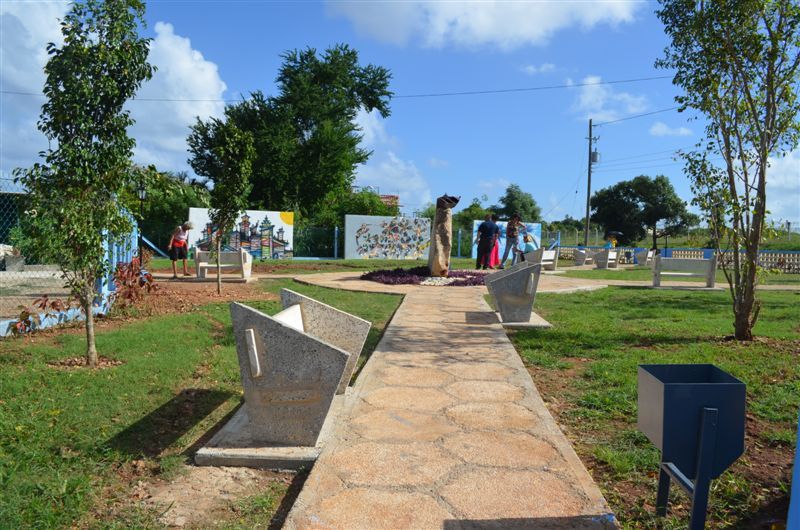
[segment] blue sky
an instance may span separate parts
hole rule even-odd
[[[346,43],[358,50],[362,62],[384,66],[393,73],[392,89],[398,97],[418,94],[592,83],[668,75],[653,65],[667,43],[653,2],[601,1],[483,2],[323,2],[181,1],[149,1],[145,34],[153,38],[151,60],[160,68],[154,79],[139,93],[142,98],[191,99],[211,101],[130,102],[130,108],[137,122],[131,132],[138,142],[136,160],[170,170],[186,169],[185,135],[195,116],[220,115],[225,99],[235,99],[256,89],[274,94],[274,80],[283,51],[311,46],[321,50],[336,43]],[[409,213],[442,193],[461,195],[463,204],[485,194],[493,204],[510,182],[532,193],[549,220],[582,216],[585,198],[588,118],[603,122],[673,107],[676,90],[668,78],[642,82],[499,94],[393,99],[389,119],[363,114],[358,119],[374,157],[358,173],[357,184],[377,186],[382,193],[397,193]],[[601,159],[593,178],[593,190],[642,174],[669,176],[682,198],[691,199],[690,185],[669,151],[692,145],[702,132],[702,123],[672,110],[596,128]],[[2,90],[40,93],[44,43],[58,38],[57,18],[66,10],[66,3],[4,1],[0,9],[2,28]],[[34,128],[41,98],[2,93],[2,136],[0,140],[0,169],[5,174],[17,165],[29,165],[46,142]],[[800,155],[797,151],[775,163],[770,175],[770,206],[774,217],[800,223]]]

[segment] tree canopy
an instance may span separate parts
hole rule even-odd
[[[599,190],[593,195],[590,202],[593,212],[591,219],[601,225],[608,231],[612,230],[622,232],[618,240],[623,244],[630,244],[641,240],[648,231],[653,235],[653,248],[657,248],[657,239],[666,235],[671,235],[698,222],[699,218],[686,210],[686,203],[678,197],[672,185],[665,176],[650,177],[642,175],[628,181],[622,181],[610,187]],[[658,229],[659,223],[664,225],[662,229]]]
[[[337,226],[344,228],[345,215],[361,215],[394,216],[399,214],[399,207],[386,205],[377,193],[367,190],[353,191],[349,189],[343,192],[331,192],[315,211],[310,213],[310,217],[306,217],[305,225],[310,226],[330,227]]]
[[[354,180],[357,166],[367,161],[371,152],[360,147],[361,133],[354,121],[359,111],[376,111],[383,117],[390,115],[389,102],[392,94],[389,90],[390,72],[381,66],[359,64],[357,51],[341,43],[319,55],[314,48],[285,52],[277,78],[278,94],[266,97],[262,92],[254,92],[249,99],[226,107],[225,118],[241,130],[252,134],[256,151],[251,178],[252,188],[248,196],[248,206],[256,209],[291,210],[307,215],[313,213],[330,195],[341,196],[349,190]],[[208,125],[199,120],[192,128],[190,142],[202,143],[208,134]],[[207,162],[200,156],[195,163],[202,169]]]
[[[26,170],[17,170],[16,174],[30,192],[32,208],[41,218],[37,225],[40,242],[54,251],[47,256],[59,265],[66,282],[86,313],[87,361],[90,366],[96,365],[97,355],[94,339],[92,308],[97,295],[97,280],[107,273],[110,266],[106,259],[109,238],[118,241],[132,230],[132,220],[125,210],[126,191],[136,187],[136,175],[130,161],[135,142],[126,132],[134,121],[124,106],[144,82],[152,77],[153,68],[148,62],[149,40],[138,36],[138,27],[144,24],[144,4],[137,0],[88,0],[72,4],[61,25],[64,43],[60,48],[52,43],[46,48],[50,57],[45,68],[44,104],[38,126],[54,146],[43,153],[44,161]]]
[[[493,205],[490,209],[500,217],[508,220],[513,214],[518,213],[524,222],[538,222],[541,218],[541,210],[531,194],[523,191],[519,185],[515,184],[510,184],[505,191],[504,195],[499,199],[499,205]]]
[[[733,303],[735,335],[739,340],[749,340],[760,311],[755,289],[758,278],[758,253],[766,226],[767,208],[766,183],[770,157],[781,156],[797,146],[800,133],[798,86],[800,82],[800,4],[795,0],[661,0],[658,13],[670,42],[663,56],[655,65],[674,72],[673,83],[683,91],[676,99],[682,110],[693,109],[706,117],[705,138],[684,154],[686,172],[692,183],[696,204],[701,208],[713,233],[719,259],[727,279]],[[723,159],[719,167],[713,160],[713,156]]]

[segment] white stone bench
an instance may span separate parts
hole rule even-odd
[[[553,271],[557,270],[559,252],[559,248],[548,250],[541,248],[534,251],[524,254],[525,258],[525,261],[531,261],[532,263],[541,265],[543,270],[548,270]]]
[[[243,279],[250,278],[252,267],[252,255],[246,251],[241,249],[237,251],[222,251],[220,254],[220,268],[227,271],[231,269],[239,270]],[[217,266],[216,262],[216,258],[211,251],[207,251],[195,250],[195,257],[197,279],[206,279],[208,276],[208,269],[215,270]]]
[[[654,250],[650,249],[650,250],[645,249],[638,253],[636,252],[637,264],[641,266],[652,266],[655,254]]]
[[[706,287],[712,288],[715,286],[716,272],[716,255],[709,260],[701,259],[677,258],[664,258],[657,254],[654,259],[653,274],[653,286],[657,287],[661,285],[662,276],[691,277],[703,277],[706,281]]]
[[[595,261],[593,259],[595,253],[591,251],[587,250],[577,250],[573,251],[575,266],[581,266],[591,264]]]
[[[617,259],[618,251],[614,249],[603,249],[594,254],[595,267],[599,269],[618,268],[618,261]]]

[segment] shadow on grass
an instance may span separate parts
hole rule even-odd
[[[135,457],[156,457],[233,395],[232,392],[204,389],[185,389],[172,399],[128,427],[106,442],[107,446]]]
[[[305,482],[309,475],[311,470],[307,469],[298,472],[294,477],[276,512],[270,521],[268,528],[270,530],[280,530],[284,525],[285,521],[293,506],[303,487]]]
[[[539,529],[548,530],[559,528],[586,529],[611,529],[616,528],[613,515],[557,517],[486,519],[482,520],[444,520],[442,530],[496,530],[500,529],[507,530]]]

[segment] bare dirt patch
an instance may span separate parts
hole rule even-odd
[[[173,480],[148,483],[139,482],[134,488],[132,497],[139,500],[145,508],[154,509],[159,513],[159,522],[168,526],[202,528],[208,526],[209,522],[236,516],[235,505],[237,500],[256,495],[267,490],[277,483],[284,489],[289,487],[295,475],[291,473],[280,473],[271,471],[233,467],[211,467],[185,466],[184,472]]]
[[[88,367],[88,363],[86,357],[74,357],[46,363],[50,366],[57,369],[66,370],[70,370]],[[97,363],[94,369],[104,369],[118,366],[123,364],[123,361],[100,356],[97,358]]]

